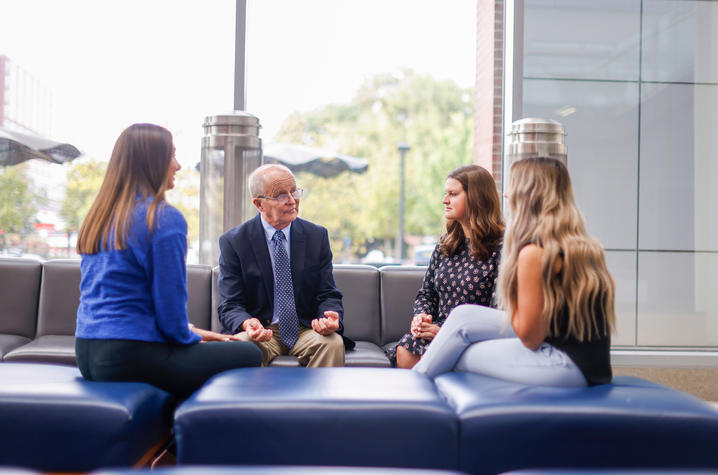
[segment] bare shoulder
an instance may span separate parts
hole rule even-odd
[[[519,251],[518,260],[519,265],[525,264],[526,265],[531,265],[536,264],[540,265],[544,250],[539,246],[535,244],[527,244]]]

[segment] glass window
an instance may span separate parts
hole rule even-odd
[[[405,154],[405,244],[402,263],[413,263],[414,247],[434,243],[442,230],[442,195],[446,175],[457,166],[473,162],[473,114],[476,50],[476,0],[459,0],[437,5],[434,0],[353,1],[313,0],[255,0],[248,2],[247,33],[247,111],[260,118],[265,161],[271,144],[284,143],[299,144],[325,150],[327,162],[340,153],[368,161],[368,170],[361,174],[345,172],[331,178],[301,171],[296,177],[306,192],[301,204],[300,216],[328,227],[335,262],[397,263],[399,255],[396,245],[399,226],[400,160],[399,143],[404,142],[411,147]]]
[[[524,23],[524,73],[525,77],[550,78],[570,78],[624,80],[639,80],[640,0],[593,0],[587,1],[565,0],[526,0]]]
[[[718,121],[718,85],[652,84],[644,84],[642,89],[640,219],[639,237],[641,249],[718,251],[718,191],[715,186],[718,181],[718,162],[715,157],[715,152],[718,148],[718,136],[715,132],[715,125]]]
[[[718,35],[715,28],[718,23],[718,2],[710,1],[661,0],[643,0],[642,53],[642,80],[647,81],[660,81],[702,83],[718,83],[718,64],[715,59],[718,48]]]
[[[611,340],[612,345],[622,345],[631,346],[636,345],[636,251],[606,251],[606,259],[608,268],[615,281],[616,287],[615,303],[616,319],[616,331]]]
[[[0,30],[0,52],[11,64],[11,74],[22,74],[26,81],[9,82],[0,126],[33,132],[52,139],[73,144],[85,153],[84,157],[65,165],[51,164],[33,160],[23,172],[24,179],[34,189],[47,189],[47,196],[38,201],[37,212],[26,218],[31,225],[26,233],[13,233],[14,252],[37,254],[44,258],[73,256],[72,246],[66,245],[76,231],[77,220],[61,212],[63,204],[70,199],[70,209],[87,211],[86,202],[94,197],[95,188],[88,186],[97,175],[102,175],[116,139],[123,129],[135,122],[153,122],[166,127],[174,134],[177,157],[183,168],[168,199],[183,211],[189,222],[191,250],[189,260],[196,260],[197,221],[199,173],[194,169],[200,158],[203,117],[232,107],[233,98],[235,1],[179,2],[169,0],[106,2],[87,0],[7,0],[2,5],[3,26]],[[47,94],[30,94],[27,77],[40,86]],[[65,246],[54,245],[57,232],[65,238]]]
[[[524,79],[524,117],[542,117],[559,121],[565,126],[569,169],[571,173],[576,199],[586,218],[589,232],[602,242],[604,247],[612,249],[636,249],[637,154],[638,84],[626,82],[616,82],[540,80]]]
[[[718,280],[718,253],[709,253],[639,252],[638,281],[638,344],[649,346],[685,346],[689,347],[718,346],[718,294],[715,290],[715,284]]]

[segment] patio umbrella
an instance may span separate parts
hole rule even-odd
[[[357,173],[364,173],[368,168],[368,162],[363,159],[300,144],[284,143],[276,143],[263,146],[264,163],[281,163],[293,171],[303,171],[324,177],[333,177],[345,171]]]
[[[23,132],[19,132],[0,127],[0,166],[15,165],[30,159],[40,159],[55,163],[64,163],[78,157],[82,154],[77,148],[72,145],[51,140],[34,134]]]

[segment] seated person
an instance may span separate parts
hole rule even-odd
[[[264,366],[268,365],[277,355],[296,355],[301,364],[310,367],[345,366],[345,345],[354,346],[352,341],[342,337],[342,295],[336,287],[333,279],[332,258],[327,229],[297,217],[302,192],[290,170],[282,165],[271,164],[259,167],[249,177],[249,190],[260,215],[224,233],[219,240],[220,249],[218,286],[220,294],[219,317],[225,332],[243,340],[253,342],[262,350]]]
[[[77,251],[81,256],[80,302],[77,313],[76,340],[77,363],[84,378],[93,381],[134,381],[152,384],[173,394],[178,398],[186,398],[214,374],[229,369],[261,365],[261,354],[254,345],[238,341],[234,337],[195,328],[188,323],[186,270],[187,224],[181,213],[165,201],[165,191],[174,187],[174,177],[180,166],[175,157],[172,135],[164,128],[150,124],[134,124],[122,132],[115,145],[101,188],[80,229]]]
[[[603,249],[600,243],[588,235],[583,217],[574,200],[568,169],[558,160],[547,158],[527,158],[515,162],[511,168],[509,186],[506,196],[510,212],[499,276],[498,294],[505,311],[473,305],[463,305],[453,310],[415,370],[433,377],[451,370],[472,372],[526,384],[578,387],[608,383],[613,379],[610,361],[610,334],[615,324],[615,284],[607,268]]]
[[[498,270],[504,226],[496,184],[488,171],[478,165],[469,165],[458,168],[450,173],[446,181],[444,201],[447,232],[441,238],[433,253],[421,288],[418,292],[414,304],[414,316],[411,323],[410,332],[403,336],[396,347],[386,352],[392,364],[400,368],[411,368],[419,361],[452,309],[460,304],[471,303],[487,306],[491,304]]]

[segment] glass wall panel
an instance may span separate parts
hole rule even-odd
[[[718,181],[718,136],[715,132],[715,126],[718,122],[718,85],[650,84],[644,84],[642,90],[641,133],[641,163],[639,238],[641,249],[718,251],[718,190],[715,185]]]
[[[564,124],[567,133],[568,165],[571,172],[576,198],[587,220],[589,232],[602,242],[605,248],[616,249],[636,249],[637,153],[638,84],[628,82],[573,81],[524,79],[524,117],[542,117],[557,120]]]
[[[354,1],[316,0],[249,0],[247,22],[247,110],[261,119],[265,159],[271,144],[285,143],[315,147],[328,159],[341,153],[366,160],[369,168],[362,175],[346,171],[330,176],[298,171],[297,179],[306,192],[301,204],[300,216],[328,227],[335,262],[398,263],[414,264],[414,249],[435,242],[442,231],[443,206],[441,200],[447,174],[456,167],[473,162],[474,84],[476,80],[477,8],[476,0],[458,0],[439,4],[434,0],[358,0]],[[405,176],[404,213],[400,213],[401,162]],[[403,259],[396,244],[400,227],[404,230]],[[402,141],[410,146],[403,160],[398,146]]]
[[[616,331],[612,338],[612,345],[622,345],[631,346],[636,344],[636,251],[606,251],[606,259],[608,268],[616,283],[615,307],[616,311]]]
[[[71,143],[84,152],[84,156],[63,166],[35,160],[0,170],[0,179],[6,183],[14,172],[20,173],[31,190],[52,190],[45,199],[38,199],[34,212],[23,215],[24,227],[8,234],[8,221],[0,222],[0,251],[19,255],[36,254],[43,258],[75,257],[72,240],[99,186],[116,139],[123,129],[135,122],[152,122],[166,127],[173,133],[177,158],[182,166],[168,200],[182,211],[189,224],[190,262],[197,260],[199,171],[194,168],[200,160],[203,117],[232,108],[233,98],[235,0],[177,2],[173,0],[102,2],[91,0],[3,0],[0,14],[0,56],[8,59],[10,80],[0,96],[0,126],[41,135],[58,141]],[[31,93],[36,89],[47,92],[40,95]]]
[[[718,63],[716,59],[718,48],[718,2],[713,1],[661,0],[643,0],[642,53],[642,81],[658,81],[700,83],[718,83]]]
[[[640,0],[593,0],[587,1],[565,0],[525,0],[524,61],[524,73],[526,77],[632,80],[639,80]]]
[[[715,290],[718,273],[718,164],[716,159],[718,111],[718,63],[715,59],[718,48],[718,1],[645,0],[624,2],[524,0],[524,61],[523,114],[557,120],[566,126],[569,167],[579,204],[586,216],[589,229],[608,249],[607,260],[617,284],[618,333],[612,343],[621,346],[718,347],[718,294]]]
[[[715,289],[718,281],[718,253],[703,253],[639,252],[638,277],[638,344],[648,346],[684,346],[689,347],[718,346],[718,293]]]

